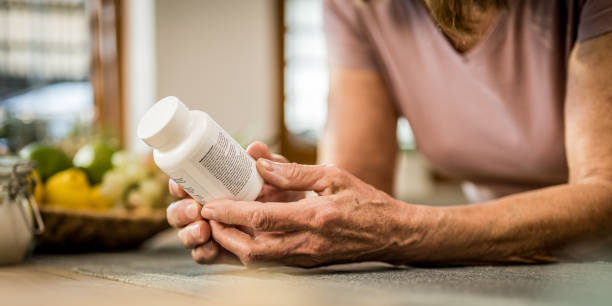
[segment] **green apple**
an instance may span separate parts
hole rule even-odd
[[[74,166],[81,168],[86,172],[89,179],[92,184],[99,184],[102,180],[104,174],[112,168],[112,156],[116,149],[112,146],[102,142],[93,142],[82,147],[76,154],[73,160]]]
[[[36,170],[44,181],[45,181],[54,174],[72,167],[72,163],[66,153],[60,149],[44,143],[32,143],[19,150],[19,156],[27,160],[34,161]]]

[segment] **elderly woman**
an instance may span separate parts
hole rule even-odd
[[[167,216],[172,226],[183,227],[178,236],[197,262],[209,263],[228,258],[237,258],[245,264],[272,263],[305,266],[372,260],[400,264],[438,264],[533,263],[582,258],[609,244],[612,233],[612,0],[517,1],[489,0],[373,0],[367,1],[325,0],[325,17],[331,78],[328,123],[320,147],[321,165],[309,166],[288,163],[281,157],[272,155],[262,143],[252,144],[247,151],[258,160],[257,167],[267,184],[257,202],[214,201],[203,206],[188,198],[170,205]],[[388,195],[391,190],[396,152],[396,116],[404,115],[413,127],[418,147],[437,170],[465,179],[465,192],[475,204],[446,207],[429,207],[400,201]],[[170,188],[177,196],[187,196],[177,185],[170,181]],[[304,198],[304,191],[313,191],[318,195]]]

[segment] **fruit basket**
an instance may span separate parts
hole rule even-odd
[[[115,149],[113,145],[98,141],[94,141],[83,146],[74,154],[69,154],[60,147],[43,143],[32,143],[21,149],[19,155],[24,159],[32,162],[36,166],[31,175],[33,200],[37,202],[46,229],[37,237],[35,253],[64,253],[123,250],[137,247],[152,236],[169,227],[165,217],[165,206],[173,200],[167,189],[168,177],[156,167],[150,154],[143,155]]]
[[[138,247],[145,241],[161,231],[169,227],[165,217],[165,210],[138,211],[116,210],[99,211],[95,210],[75,210],[58,207],[41,207],[41,213],[45,226],[45,230],[38,238],[36,244],[36,253],[68,253],[102,251],[118,251]]]

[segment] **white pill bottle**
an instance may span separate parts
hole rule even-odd
[[[159,168],[167,174],[177,183],[194,199],[202,204],[217,199],[228,199],[249,201],[256,199],[263,186],[263,181],[256,169],[255,162],[235,140],[224,130],[205,112],[188,109],[179,99],[173,96],[169,96],[159,101],[150,108],[139,122],[137,133],[138,137],[153,149],[154,159]]]

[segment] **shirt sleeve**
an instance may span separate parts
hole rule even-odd
[[[328,64],[335,67],[376,69],[376,62],[372,45],[368,38],[359,15],[360,5],[368,5],[366,4],[360,4],[356,1],[346,0],[324,0],[324,28],[327,48]]]
[[[577,37],[578,43],[595,37],[612,31],[612,0],[588,0],[584,1],[580,15],[578,26],[578,35]]]

